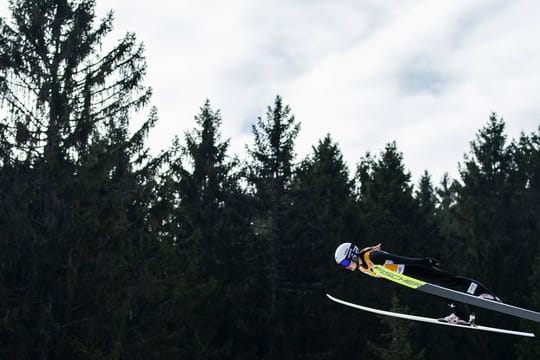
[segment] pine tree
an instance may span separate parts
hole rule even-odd
[[[172,221],[176,228],[174,232],[178,238],[175,248],[176,266],[169,271],[184,275],[186,291],[195,293],[192,300],[193,311],[184,317],[176,319],[178,323],[190,323],[193,330],[191,337],[196,338],[200,347],[189,350],[183,355],[190,357],[204,356],[210,358],[235,357],[230,353],[237,319],[241,310],[236,306],[239,284],[241,280],[241,262],[237,260],[242,253],[242,246],[248,226],[235,204],[242,195],[234,171],[237,161],[228,157],[227,152],[229,141],[222,141],[220,136],[221,116],[219,111],[213,111],[207,99],[196,118],[197,128],[185,133],[184,145],[177,144],[179,158],[173,159],[168,177],[171,182],[170,189],[178,200],[174,208]],[[189,346],[189,339],[179,339]]]
[[[426,170],[419,181],[418,189],[413,193],[418,205],[418,214],[416,230],[418,239],[411,249],[413,253],[420,254],[429,254],[429,256],[440,257],[440,246],[439,231],[440,227],[437,216],[438,199],[429,174]]]
[[[504,302],[525,306],[527,296],[530,292],[527,276],[514,276],[514,271],[532,268],[536,240],[533,234],[537,225],[538,213],[533,215],[538,207],[525,200],[524,194],[527,190],[531,168],[526,165],[527,152],[524,147],[516,146],[515,142],[507,143],[504,119],[499,119],[496,114],[492,114],[486,126],[481,129],[472,143],[470,153],[460,171],[461,181],[456,187],[458,196],[455,210],[461,236],[466,241],[465,254],[466,263],[462,271],[467,275],[476,278],[492,289]],[[504,338],[490,351],[501,356],[509,357],[514,355],[514,350]],[[517,319],[504,319],[505,327],[518,327]],[[490,319],[497,321],[499,316],[495,313]]]
[[[496,289],[505,287],[499,282],[505,279],[498,274],[500,268],[503,264],[494,259],[502,261],[506,266],[513,265],[505,262],[512,260],[508,251],[512,252],[515,244],[510,238],[510,231],[506,209],[510,207],[511,191],[509,184],[509,178],[513,167],[511,155],[508,149],[506,137],[504,133],[505,122],[497,118],[496,114],[492,114],[487,125],[478,133],[476,140],[471,143],[471,152],[465,159],[464,165],[460,168],[461,182],[457,188],[458,194],[458,214],[463,235],[467,242],[469,264],[472,268],[467,271],[470,276],[474,276]]]
[[[221,124],[221,117],[219,111],[213,111],[209,101],[207,100],[196,118],[198,128],[185,134],[185,146],[181,148],[183,161],[180,168],[178,190],[180,205],[185,216],[182,222],[184,226],[184,236],[188,237],[197,232],[201,232],[201,243],[197,245],[198,257],[208,262],[208,273],[214,273],[220,270],[218,264],[222,262],[223,242],[221,237],[222,228],[226,227],[227,221],[223,216],[226,212],[225,208],[235,185],[231,180],[235,161],[228,160],[227,151],[229,141],[221,142],[219,131]]]
[[[129,119],[124,115],[127,110],[143,107],[148,101],[152,91],[141,84],[146,71],[142,45],[137,44],[134,34],[128,34],[116,46],[103,56],[98,52],[104,37],[111,31],[113,18],[111,12],[95,27],[94,0],[83,0],[71,2],[64,0],[35,1],[10,1],[13,24],[9,24],[5,19],[1,21],[1,47],[0,78],[3,98],[8,106],[10,117],[10,140],[18,146],[28,158],[42,153],[50,162],[56,154],[69,154],[74,157],[84,151],[101,130],[124,124]]]
[[[523,241],[521,256],[516,259],[519,264],[520,268],[528,268],[529,257],[534,253],[527,289],[523,293],[527,299],[527,307],[533,309],[540,309],[540,259],[538,255],[540,234],[540,128],[539,131],[528,136],[522,134],[518,142],[513,145],[513,151],[517,166],[517,170],[511,180],[520,190],[512,200],[512,213],[517,213],[516,226],[518,230],[516,236]],[[540,347],[537,342],[523,341],[518,348],[519,359],[537,359],[540,355]],[[536,333],[540,330],[540,326],[536,324],[528,324],[527,329]]]
[[[411,250],[415,240],[415,221],[417,206],[413,196],[410,173],[405,170],[402,154],[398,151],[396,143],[394,142],[386,145],[379,158],[375,159],[369,154],[362,158],[358,167],[356,178],[359,185],[359,198],[362,209],[363,216],[367,225],[366,234],[366,242],[375,244],[380,243],[392,252],[406,254]]]
[[[460,236],[463,236],[458,223],[458,217],[456,213],[457,198],[456,183],[445,173],[441,182],[437,188],[436,192],[439,199],[439,205],[436,211],[436,214],[440,227],[441,244],[440,257],[441,262],[447,265],[448,270],[456,272],[464,266],[466,262],[462,255],[466,253],[466,241]]]
[[[359,218],[361,223],[360,235],[356,242],[362,247],[382,243],[383,249],[393,253],[409,256],[426,256],[427,251],[423,245],[427,243],[432,239],[426,239],[419,231],[420,206],[414,195],[410,174],[405,168],[403,161],[403,155],[398,151],[396,143],[392,142],[387,145],[377,158],[368,153],[361,160],[357,168],[356,178],[358,191]],[[380,295],[391,291],[388,283],[366,279],[369,283],[370,291],[359,294],[364,304],[376,303],[383,307],[387,308],[391,306],[389,298]],[[405,289],[397,288],[393,289],[402,301],[409,303],[421,303],[418,293],[413,293]],[[375,323],[371,326],[379,331],[383,331],[379,323]]]
[[[3,160],[0,182],[13,181],[15,186],[1,188],[2,196],[12,209],[0,213],[0,226],[6,236],[1,239],[3,271],[2,316],[6,320],[2,325],[3,357],[75,358],[80,357],[124,357],[136,347],[139,352],[146,342],[145,330],[149,320],[140,314],[156,279],[157,244],[145,222],[154,199],[149,195],[155,186],[155,173],[160,161],[151,159],[144,147],[145,136],[156,120],[155,112],[151,112],[146,122],[133,135],[128,132],[129,114],[147,103],[151,91],[142,84],[146,67],[142,47],[137,44],[133,34],[129,34],[104,56],[99,53],[103,38],[112,28],[112,13],[95,26],[94,2],[57,0],[37,1],[23,0],[10,2],[12,21],[0,20],[0,85],[3,110],[7,111],[7,119],[2,128],[2,140]],[[18,324],[14,333],[11,324]]]
[[[537,235],[540,233],[540,204],[540,132],[528,135],[522,134],[517,142],[512,142],[510,148],[515,168],[511,173],[509,184],[514,189],[511,201],[510,221],[514,223],[516,231],[514,236],[520,238],[524,248],[520,254],[526,255],[526,258],[519,258],[518,261],[526,266],[530,266],[533,260],[530,254],[538,249],[539,244]]]
[[[349,177],[348,170],[338,145],[327,134],[300,165],[293,181],[292,191],[291,234],[295,242],[287,246],[287,256],[282,266],[286,266],[290,277],[290,285],[285,295],[288,311],[287,319],[289,332],[288,351],[289,357],[302,358],[308,356],[315,358],[331,358],[340,355],[339,349],[343,348],[349,339],[348,334],[338,334],[333,330],[334,326],[342,320],[342,313],[329,311],[329,307],[323,296],[330,289],[340,289],[345,287],[341,278],[335,273],[340,270],[335,264],[332,254],[339,243],[349,241],[355,237],[356,221],[353,193],[353,184]],[[314,343],[313,339],[321,339]]]
[[[253,146],[248,149],[251,161],[248,167],[247,179],[255,191],[257,202],[257,213],[254,223],[255,232],[258,236],[259,248],[254,251],[262,255],[261,262],[256,266],[263,266],[265,279],[261,281],[262,287],[267,284],[267,294],[262,297],[267,302],[265,311],[267,318],[266,324],[267,338],[266,351],[270,360],[282,356],[283,344],[285,337],[285,330],[282,326],[280,317],[282,286],[279,281],[283,275],[286,279],[287,275],[280,273],[280,250],[286,244],[292,241],[285,230],[288,229],[287,216],[290,210],[290,188],[293,174],[294,148],[294,142],[299,131],[300,124],[296,123],[294,116],[290,114],[289,106],[284,105],[280,96],[276,96],[273,107],[268,107],[266,119],[259,118],[257,124],[253,126],[254,142]]]

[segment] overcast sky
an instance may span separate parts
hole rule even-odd
[[[253,143],[251,127],[279,93],[302,125],[296,148],[299,160],[309,153],[328,132],[339,145],[351,171],[368,150],[378,155],[386,143],[395,140],[415,183],[422,172],[428,170],[437,184],[445,171],[456,178],[458,166],[478,130],[485,125],[491,112],[495,111],[506,120],[508,137],[516,139],[521,131],[528,133],[538,130],[540,115],[540,20],[540,1],[458,0],[437,1],[423,0],[266,0],[196,0],[96,0],[99,17],[109,10],[115,11],[115,31],[107,38],[117,40],[127,31],[135,32],[144,44],[149,68],[146,83],[155,90],[152,103],[157,106],[160,120],[150,135],[149,144],[155,151],[169,147],[172,137],[195,127],[194,116],[208,97],[214,109],[222,110],[222,138],[231,138],[230,153],[245,157],[245,146]]]

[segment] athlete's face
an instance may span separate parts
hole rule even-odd
[[[352,271],[356,270],[356,269],[358,265],[355,261],[351,261],[351,263],[345,268],[348,270]]]
[[[359,257],[355,257],[353,261],[346,267],[347,270],[354,271],[360,266],[362,265],[362,259]]]

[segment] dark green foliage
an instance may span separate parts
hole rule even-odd
[[[369,154],[362,158],[358,167],[356,179],[359,185],[359,197],[364,220],[367,225],[366,233],[361,243],[366,246],[381,243],[387,248],[399,253],[407,254],[413,249],[415,233],[415,222],[417,211],[417,205],[413,197],[413,187],[411,183],[410,174],[405,170],[402,154],[398,151],[396,143],[394,142],[386,145],[379,158],[375,159]]]
[[[512,165],[504,131],[504,123],[493,114],[487,126],[478,133],[476,141],[471,143],[471,152],[461,170],[462,186],[458,187],[460,226],[469,243],[470,257],[474,264],[473,274],[487,281],[496,279],[499,266],[493,259],[502,259],[503,251],[509,250],[504,245],[509,244],[508,233],[505,228],[508,223],[508,216],[500,210],[509,206],[511,188],[507,187]]]
[[[448,269],[454,272],[459,272],[460,267],[467,263],[463,259],[466,252],[466,242],[461,236],[460,227],[458,222],[457,209],[457,193],[456,189],[458,184],[452,180],[446,173],[436,191],[439,199],[439,205],[436,211],[437,220],[439,224],[439,231],[441,238],[441,244],[439,247],[440,260],[448,266]]]
[[[108,17],[94,30],[93,1],[58,1],[12,1],[13,27],[2,21],[0,47],[3,55],[0,67],[3,99],[8,115],[2,129],[2,139],[3,157],[0,179],[4,206],[0,216],[2,280],[1,308],[2,358],[117,358],[136,349],[141,353],[147,341],[146,327],[154,321],[144,314],[145,303],[149,303],[158,272],[159,248],[153,239],[155,235],[147,226],[155,183],[154,175],[160,161],[149,158],[144,149],[144,138],[156,119],[152,112],[145,124],[131,136],[127,132],[129,110],[146,103],[149,93],[141,84],[145,66],[141,50],[130,35],[103,58],[96,53],[102,38],[110,29],[112,17]]]
[[[242,292],[242,263],[235,260],[243,251],[249,229],[246,214],[237,203],[243,196],[233,171],[237,161],[228,159],[227,153],[228,141],[221,142],[219,131],[221,120],[219,111],[213,111],[207,100],[196,119],[198,128],[185,134],[185,146],[176,142],[179,157],[172,158],[170,170],[167,174],[166,191],[175,194],[174,206],[169,210],[172,215],[170,221],[171,237],[175,239],[170,250],[172,273],[184,274],[185,287],[189,288],[190,297],[182,300],[171,309],[176,325],[171,325],[175,330],[187,326],[188,333],[181,333],[177,340],[185,347],[184,356],[194,358],[204,353],[205,358],[221,358],[226,354],[232,356],[236,327],[243,310],[237,303],[238,299]],[[186,314],[181,308],[187,305],[193,308]],[[192,338],[197,338],[198,345],[193,347]],[[203,329],[205,333],[197,333]]]
[[[457,199],[455,214],[458,236],[466,243],[461,246],[463,250],[462,267],[464,274],[478,279],[500,296],[503,301],[527,307],[531,291],[528,282],[537,248],[537,239],[531,234],[538,234],[538,217],[540,213],[538,203],[533,203],[528,200],[536,195],[529,188],[533,165],[530,161],[535,151],[530,141],[523,137],[518,144],[507,142],[504,130],[505,125],[503,120],[492,114],[486,126],[480,130],[475,141],[471,142],[471,151],[461,170],[461,182],[456,183]],[[515,349],[504,342],[500,342],[490,348],[490,357],[496,355],[511,357]],[[505,324],[509,327],[518,327],[518,321],[514,319],[505,319],[495,314],[491,318],[494,324]],[[517,268],[522,275],[514,276],[507,273]]]
[[[249,167],[248,178],[255,188],[262,200],[271,203],[280,201],[276,197],[279,191],[286,190],[290,185],[293,169],[293,161],[295,156],[294,147],[294,142],[300,129],[300,124],[296,122],[294,116],[291,115],[289,106],[284,105],[280,96],[276,96],[273,107],[268,107],[265,120],[259,117],[256,125],[253,126],[254,143],[253,147],[249,148],[249,153],[252,159],[252,163]]]
[[[134,34],[129,34],[104,56],[98,53],[103,39],[112,29],[112,13],[94,27],[94,1],[88,0],[75,1],[59,0],[33,1],[11,1],[13,23],[10,27],[4,19],[0,23],[0,51],[3,55],[0,62],[1,95],[7,103],[11,118],[8,128],[10,135],[8,139],[29,157],[42,153],[48,156],[59,151],[74,156],[85,150],[95,137],[121,124],[126,125],[125,111],[139,108],[148,102],[151,90],[141,85],[141,81],[146,71],[142,45],[137,44]]]
[[[344,278],[339,276],[334,265],[333,252],[339,243],[355,238],[355,232],[357,228],[352,195],[352,183],[349,179],[348,171],[339,148],[328,135],[313,148],[312,154],[301,163],[293,184],[291,234],[293,242],[287,246],[286,261],[290,282],[287,299],[289,331],[288,352],[292,358],[303,358],[307,357],[325,359],[343,355],[343,338],[334,330],[336,326],[340,327],[344,319],[342,315],[333,316],[332,305],[328,303],[324,295],[330,289],[345,288]],[[321,339],[314,343],[312,339]]]
[[[538,202],[534,202],[535,193],[530,188],[535,166],[534,156],[535,151],[533,143],[524,137],[520,140],[521,144],[507,144],[504,132],[504,122],[493,114],[486,127],[481,130],[476,140],[471,145],[471,154],[461,171],[462,184],[457,187],[458,195],[457,214],[463,239],[467,239],[471,262],[468,270],[470,274],[478,277],[495,289],[503,289],[512,287],[516,290],[506,296],[505,301],[521,303],[525,300],[520,294],[528,293],[527,279],[523,276],[516,279],[498,276],[501,268],[510,268],[517,263],[527,269],[531,268],[535,251],[537,246],[530,235],[537,231]]]
[[[414,196],[417,202],[418,214],[416,229],[418,238],[413,247],[412,251],[417,254],[428,253],[435,257],[440,257],[441,254],[437,244],[440,244],[439,233],[440,226],[437,214],[437,210],[439,203],[434,187],[431,180],[431,176],[425,171],[421,178]]]
[[[381,336],[382,343],[378,345],[372,341],[368,341],[368,348],[373,355],[375,359],[387,360],[400,359],[420,360],[425,358],[425,349],[417,350],[413,349],[409,341],[411,328],[414,324],[401,319],[389,318],[385,318],[381,321],[390,329],[390,333],[386,333]],[[409,313],[409,307],[400,305],[400,304],[395,294],[392,298],[392,304],[391,311],[403,313]]]
[[[528,278],[531,288],[533,289],[529,304],[530,308],[539,309],[540,307],[540,257],[536,255],[531,272],[532,275]],[[538,359],[540,355],[540,343],[537,341],[522,341],[518,348],[519,359]],[[540,332],[540,324],[534,323],[536,324],[528,324],[527,329],[536,333]]]
[[[253,187],[255,198],[255,211],[253,219],[253,224],[256,237],[255,252],[263,255],[256,265],[264,268],[263,278],[254,280],[265,286],[260,293],[262,301],[261,308],[266,315],[265,351],[270,359],[284,356],[286,350],[285,346],[287,337],[286,328],[286,314],[287,304],[284,297],[295,284],[283,263],[292,244],[293,240],[289,232],[291,221],[290,215],[291,207],[291,195],[290,190],[292,179],[294,154],[294,142],[300,127],[291,114],[288,106],[284,105],[280,96],[276,96],[273,107],[268,107],[265,119],[259,118],[256,126],[253,126],[254,144],[249,150],[251,161],[247,169],[247,179]]]

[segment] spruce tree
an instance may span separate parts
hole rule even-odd
[[[519,267],[525,269],[531,269],[526,290],[522,292],[527,301],[527,307],[537,311],[540,307],[540,257],[538,256],[540,240],[540,129],[535,133],[528,135],[522,134],[517,143],[513,144],[513,151],[516,161],[517,169],[512,180],[520,190],[512,200],[512,213],[516,213],[516,220],[517,234],[523,241],[521,257],[516,259]],[[518,348],[519,359],[537,359],[540,355],[540,347],[537,342],[523,341]],[[525,328],[536,333],[540,330],[539,324],[529,324]],[[531,256],[534,256],[532,266],[528,266]]]
[[[427,240],[420,236],[418,222],[420,211],[419,205],[414,196],[410,173],[405,168],[402,154],[397,148],[396,142],[387,144],[377,158],[368,153],[364,156],[358,164],[356,176],[358,194],[359,216],[362,226],[359,238],[357,242],[362,247],[374,245],[381,243],[384,250],[401,255],[417,257],[424,256],[426,250],[421,248],[420,244]],[[396,288],[390,284],[368,278],[363,281],[369,282],[369,292],[364,291],[360,294],[363,304],[378,304],[378,307],[391,308],[389,296],[380,296],[393,290],[402,301],[409,303],[420,303],[419,294],[410,292],[402,288]],[[378,331],[384,331],[380,323],[374,322],[371,326]]]
[[[3,110],[7,113],[2,129],[2,182],[13,181],[15,186],[2,188],[2,198],[11,205],[11,211],[0,212],[0,224],[6,235],[2,240],[2,263],[4,267],[2,309],[6,322],[2,323],[2,357],[70,358],[87,357],[127,357],[130,352],[141,352],[147,342],[145,332],[151,322],[142,312],[156,278],[158,251],[153,233],[145,223],[153,200],[150,194],[155,185],[155,173],[161,161],[151,159],[144,147],[144,138],[156,119],[155,111],[150,113],[146,122],[131,135],[128,127],[131,112],[148,103],[150,89],[142,85],[146,67],[142,46],[137,43],[133,34],[129,34],[105,54],[101,54],[102,40],[112,28],[112,13],[95,25],[94,1],[37,0],[10,1],[11,20],[2,19],[0,26],[0,85]],[[18,324],[14,333],[10,324]]]
[[[269,359],[273,359],[283,356],[283,344],[286,338],[285,330],[282,325],[282,310],[285,305],[281,298],[284,291],[284,284],[280,282],[281,278],[287,278],[287,274],[282,273],[280,263],[282,256],[281,250],[292,240],[287,233],[289,226],[287,216],[290,210],[290,189],[293,173],[293,163],[295,156],[294,148],[295,140],[300,128],[300,124],[296,122],[289,107],[284,105],[281,96],[276,96],[273,107],[268,107],[265,119],[259,118],[257,124],[253,126],[254,144],[248,150],[250,157],[250,161],[248,165],[247,180],[255,192],[257,211],[254,220],[254,230],[258,237],[257,246],[253,253],[261,254],[259,260],[255,265],[263,268],[264,274],[261,282],[266,317],[265,329],[268,333],[264,335],[267,339],[265,351]]]
[[[22,150],[27,158],[42,153],[50,162],[58,153],[75,157],[85,150],[102,131],[125,124],[129,119],[124,115],[129,109],[139,108],[148,102],[152,90],[141,85],[146,69],[142,45],[138,44],[134,34],[128,33],[120,42],[104,55],[100,52],[103,39],[112,29],[113,16],[111,12],[95,26],[94,0],[69,1],[65,0],[54,0],[36,1],[9,1],[13,21],[1,20],[0,65],[0,88],[9,113],[10,140]]]
[[[349,177],[348,169],[338,145],[328,135],[313,148],[312,152],[300,165],[293,181],[292,192],[291,232],[294,243],[287,245],[287,256],[283,265],[289,269],[290,283],[286,298],[288,303],[289,353],[294,357],[310,356],[316,358],[331,358],[342,355],[341,351],[350,339],[348,334],[338,334],[333,330],[335,325],[346,321],[340,309],[331,310],[333,304],[329,304],[324,296],[326,292],[342,292],[347,290],[343,280],[343,270],[335,264],[333,254],[337,245],[355,238],[357,226],[353,194],[353,184]]]
[[[500,267],[504,264],[509,267],[513,258],[510,254],[516,250],[515,243],[511,238],[512,226],[508,221],[508,214],[506,210],[509,208],[513,190],[509,185],[509,181],[513,167],[512,158],[504,131],[505,125],[503,120],[492,114],[487,124],[476,136],[476,140],[471,143],[471,151],[460,170],[461,181],[457,188],[458,194],[458,214],[463,238],[467,241],[466,254],[469,268],[465,268],[470,276],[475,276],[494,289],[505,287],[500,283],[506,279],[498,274]]]
[[[455,181],[451,179],[447,172],[445,173],[439,185],[436,189],[437,196],[439,200],[439,205],[436,211],[437,218],[440,225],[440,234],[442,242],[440,252],[440,259],[442,263],[447,264],[448,270],[456,272],[466,263],[461,255],[465,253],[466,241],[460,237],[464,235],[460,230],[456,213],[457,198],[456,185]]]
[[[177,157],[173,157],[168,175],[169,189],[177,200],[175,206],[171,210],[174,233],[177,238],[169,271],[183,277],[185,290],[192,294],[192,299],[186,299],[194,309],[188,314],[182,314],[172,309],[176,316],[177,324],[190,325],[193,333],[187,338],[179,338],[186,348],[185,356],[194,357],[203,355],[208,358],[237,357],[231,353],[238,319],[242,316],[242,310],[237,304],[239,296],[239,284],[242,280],[242,261],[238,260],[242,256],[243,246],[248,229],[248,217],[240,214],[238,202],[243,197],[234,170],[238,161],[229,158],[227,152],[229,141],[222,141],[220,133],[221,117],[219,110],[214,111],[207,99],[196,118],[197,128],[185,133],[183,145],[176,141]],[[194,337],[200,345],[196,348],[190,348],[190,341]],[[174,306],[182,307],[187,304],[176,303]]]
[[[358,166],[356,177],[359,188],[359,197],[363,216],[367,225],[365,239],[367,243],[374,244],[381,243],[390,251],[397,253],[408,254],[414,248],[415,234],[415,222],[417,205],[414,199],[410,173],[406,171],[403,161],[403,155],[398,151],[396,143],[392,142],[387,145],[378,158],[374,158],[369,154],[362,158]]]
[[[464,164],[460,169],[461,180],[456,187],[458,196],[455,210],[461,236],[466,242],[462,255],[465,262],[463,269],[464,274],[477,279],[490,288],[505,302],[526,307],[527,296],[530,292],[527,276],[515,276],[515,271],[529,271],[533,265],[536,239],[534,235],[538,222],[537,207],[525,199],[534,194],[529,191],[532,167],[527,166],[527,146],[517,146],[514,141],[508,143],[505,131],[505,121],[492,113],[488,122],[478,133]],[[492,348],[493,354],[509,357],[514,355],[514,350],[505,339]],[[493,314],[490,319],[504,327],[518,327],[518,320]],[[522,137],[521,145],[528,142]]]
[[[421,177],[417,188],[414,193],[418,206],[418,215],[416,228],[418,240],[413,245],[412,252],[418,254],[428,254],[429,256],[440,257],[440,248],[439,231],[440,227],[437,216],[437,209],[439,205],[435,190],[431,180],[431,177],[426,170]]]

